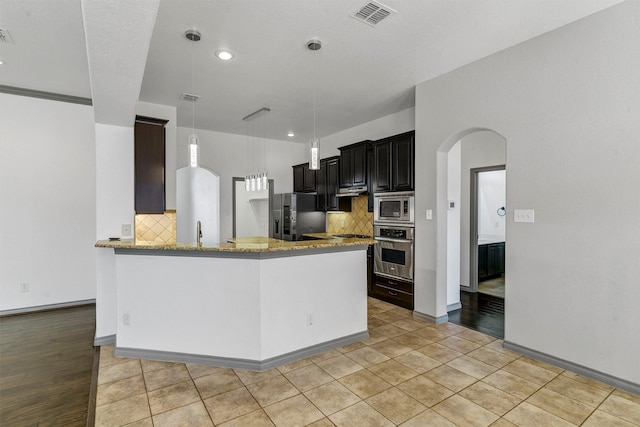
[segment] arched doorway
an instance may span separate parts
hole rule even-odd
[[[485,255],[487,246],[478,247],[479,241],[484,244],[490,237],[492,244],[490,248],[493,253],[498,245],[504,248],[506,223],[506,198],[494,210],[491,204],[497,203],[493,198],[481,193],[479,199],[477,191],[477,174],[484,170],[505,169],[506,161],[506,138],[491,129],[481,128],[471,128],[453,135],[444,142],[438,151],[438,202],[447,208],[438,210],[438,257],[443,260],[438,271],[438,282],[441,290],[446,288],[447,300],[447,310],[450,321],[463,324],[494,336],[502,336],[504,332],[504,300],[494,302],[491,298],[477,294],[477,283],[478,277],[484,278],[483,274],[478,274],[478,251]],[[497,218],[483,218],[478,222],[478,212],[485,213],[492,210]],[[487,226],[487,222],[495,226],[495,231]]]

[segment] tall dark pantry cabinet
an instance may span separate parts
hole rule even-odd
[[[163,214],[165,209],[165,126],[168,120],[158,119],[140,116],[136,116],[134,131],[135,151],[134,163],[135,167],[135,214]]]

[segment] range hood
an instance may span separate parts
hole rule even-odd
[[[368,190],[366,186],[361,186],[363,187],[358,187],[340,188],[338,194],[337,192],[336,197],[358,197],[359,195],[367,193]]]

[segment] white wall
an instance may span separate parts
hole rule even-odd
[[[448,155],[447,200],[454,202],[454,209],[448,208],[447,215],[447,300],[448,311],[459,308],[460,298],[460,217],[461,177],[461,170],[462,142],[460,141],[451,148]]]
[[[394,114],[389,115],[360,125],[322,138],[320,152],[321,159],[341,154],[337,148],[365,140],[376,140],[406,132],[411,131],[415,129],[415,108],[409,108]],[[298,163],[302,163],[309,160],[307,157],[302,157]]]
[[[246,191],[245,186],[245,181],[236,181],[236,201],[235,205],[236,217],[236,232],[235,237],[242,237],[265,236],[269,236],[269,189],[264,189],[260,191]]]
[[[96,240],[102,240],[111,237],[133,238],[134,228],[134,128],[101,124],[95,124],[96,168],[95,167],[96,185],[95,201],[96,207]],[[105,337],[115,333],[116,323],[115,315],[116,305],[115,258],[113,249],[95,249],[97,268],[95,281],[96,291],[96,337]],[[130,224],[132,234],[126,237],[121,234],[123,224]]]
[[[95,281],[96,264],[93,249],[95,242],[95,155],[93,109],[87,106],[4,94],[0,94],[0,266],[0,310],[10,310],[96,298]],[[30,292],[22,293],[19,289],[20,283],[29,283]]]
[[[500,215],[504,212],[498,210],[506,205],[506,175],[505,170],[497,170],[478,173],[478,235],[480,239],[505,239],[506,217]]]
[[[436,199],[437,182],[447,179],[438,173],[439,150],[446,151],[467,132],[480,127],[497,131],[507,139],[507,198],[510,209],[535,209],[536,223],[514,223],[512,216],[507,223],[506,273],[510,281],[506,291],[505,340],[640,385],[638,326],[640,322],[638,277],[640,272],[640,190],[640,77],[640,51],[636,43],[640,38],[640,2],[626,2],[419,85],[416,94],[416,161],[425,166],[416,170],[416,300],[416,310],[436,317],[446,311],[446,266],[437,254],[441,249],[433,236],[442,237],[438,230],[446,228],[445,196]],[[436,221],[422,220],[424,209],[438,207]]]
[[[232,210],[232,177],[245,177],[247,170],[247,137],[245,136],[196,129],[199,140],[200,165],[214,171],[220,175],[220,235],[221,241],[232,236],[233,215]],[[274,193],[291,192],[293,184],[291,165],[304,162],[307,145],[275,140],[266,140],[266,155],[265,159],[269,178],[274,180]],[[187,137],[192,132],[190,128],[179,127],[177,134],[177,164],[179,168],[187,165]]]
[[[504,165],[506,161],[506,140],[495,132],[485,131],[478,131],[465,136],[461,141],[462,146],[461,193],[460,209],[461,213],[460,220],[460,285],[469,287],[470,279],[470,211],[471,206],[470,197],[470,169],[491,166]]]

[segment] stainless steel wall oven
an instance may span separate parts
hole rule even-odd
[[[374,237],[378,242],[374,247],[374,272],[378,275],[385,276],[394,279],[400,279],[412,282],[414,277],[414,257],[413,253],[414,243],[414,228],[395,225],[374,225]]]

